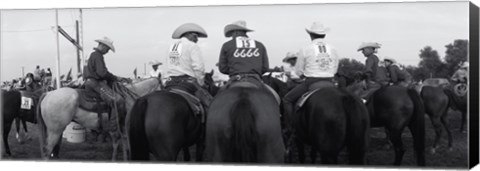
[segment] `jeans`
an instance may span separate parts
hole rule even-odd
[[[99,94],[102,99],[103,100],[108,103],[114,112],[114,106],[115,104],[117,107],[117,111],[115,111],[119,115],[114,115],[114,117],[118,117],[117,123],[119,127],[122,132],[125,124],[125,120],[127,112],[125,105],[125,101],[120,94],[117,93],[113,91],[113,89],[109,87],[106,81],[102,81],[93,79],[87,79],[85,82],[85,89],[91,91],[93,91]],[[108,124],[109,128],[116,130],[115,125],[109,125]]]

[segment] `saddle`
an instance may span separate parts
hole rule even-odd
[[[297,109],[300,109],[311,96],[316,92],[322,89],[330,87],[336,87],[335,84],[332,83],[328,81],[320,81],[313,83],[309,86],[309,90],[300,97],[297,101],[296,105],[295,105]]]
[[[79,107],[84,110],[101,114],[102,113],[110,113],[110,107],[96,92],[90,91],[83,89],[76,89],[76,90],[79,95]]]
[[[168,90],[169,92],[177,94],[183,97],[187,102],[187,103],[193,112],[195,117],[199,117],[201,118],[201,122],[204,123],[206,119],[205,113],[206,113],[200,101],[200,99],[188,92],[184,90],[176,88],[172,88]]]

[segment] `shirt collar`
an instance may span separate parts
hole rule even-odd
[[[185,37],[182,37],[180,40],[183,42],[187,42],[196,43],[192,41],[191,41]]]
[[[324,39],[320,38],[318,38],[313,40],[312,39],[312,43],[317,43],[324,42]]]

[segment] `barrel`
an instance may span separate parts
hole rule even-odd
[[[66,128],[63,134],[63,138],[66,138],[67,141],[73,143],[81,143],[85,141],[86,136],[86,132],[85,128],[81,125],[77,123],[73,122],[71,122]]]

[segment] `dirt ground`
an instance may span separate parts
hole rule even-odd
[[[445,130],[436,153],[432,155],[429,151],[434,139],[434,131],[430,120],[426,115],[426,163],[428,168],[457,168],[466,169],[468,166],[468,144],[467,133],[462,133],[458,131],[460,124],[460,113],[452,111],[449,112],[450,127],[453,135],[453,150],[449,151],[447,147],[447,138]],[[109,141],[103,143],[95,142],[93,134],[87,134],[87,138],[85,142],[81,143],[70,143],[63,139],[59,155],[62,161],[81,161],[104,162],[111,162],[112,146]],[[383,128],[374,128],[371,132],[369,147],[369,151],[367,154],[368,165],[384,167],[391,167],[394,159],[394,153],[392,148],[388,149]],[[9,157],[3,157],[2,160],[40,160],[40,153],[39,148],[38,133],[36,125],[28,124],[30,140],[22,144],[18,143],[15,138],[14,127],[9,135],[9,143],[13,156]],[[416,161],[413,152],[411,135],[407,127],[403,134],[403,140],[406,151],[403,160],[402,167],[416,167]],[[346,158],[346,152],[342,152],[339,159],[339,163],[347,163]],[[194,147],[190,147],[192,159],[194,159]],[[120,152],[117,157],[117,161],[122,161],[121,157],[122,153]],[[308,163],[311,161],[308,154],[306,158]],[[178,160],[182,160],[181,153]],[[321,160],[317,158],[317,164]]]

